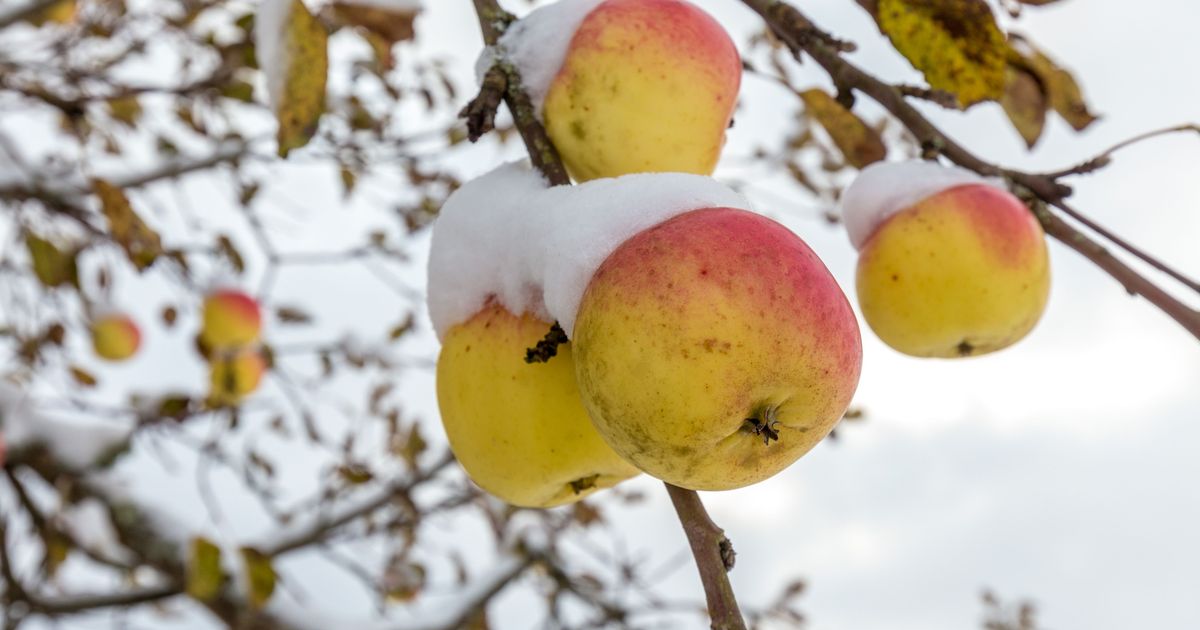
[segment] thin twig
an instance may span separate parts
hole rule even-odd
[[[1194,124],[1182,124],[1174,126],[1150,131],[1138,135],[1118,143],[1105,150],[1096,156],[1088,160],[1069,168],[1043,174],[1047,177],[1055,179],[1076,175],[1089,174],[1109,164],[1114,153],[1122,149],[1149,139],[1165,135],[1183,132],[1195,132],[1200,133],[1200,125]]]

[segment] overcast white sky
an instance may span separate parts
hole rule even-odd
[[[999,354],[969,360],[931,361],[901,357],[878,342],[864,325],[864,372],[856,403],[868,410],[867,422],[844,427],[841,441],[822,444],[787,472],[748,489],[703,495],[716,521],[725,527],[739,554],[733,587],[748,601],[766,601],[792,576],[810,581],[803,605],[815,630],[948,630],[979,626],[979,590],[988,585],[1007,597],[1028,596],[1039,602],[1045,626],[1058,630],[1190,629],[1200,627],[1200,457],[1200,344],[1145,301],[1129,298],[1118,285],[1072,252],[1052,244],[1054,285],[1047,314],[1027,340]],[[1188,0],[1133,4],[1116,0],[1065,0],[1055,7],[1029,8],[1016,26],[1074,72],[1102,120],[1080,136],[1055,117],[1036,151],[1029,154],[996,105],[982,105],[963,115],[927,109],[950,134],[988,159],[1028,169],[1064,167],[1145,129],[1200,119],[1200,39],[1195,36],[1200,6]],[[1077,181],[1076,207],[1181,269],[1200,276],[1200,138],[1180,136],[1126,150],[1105,172]],[[369,197],[336,214],[323,211],[342,204],[333,169],[290,166],[278,169],[286,184],[267,192],[282,209],[270,221],[297,250],[335,247],[383,219],[366,213]],[[396,305],[362,269],[307,269],[281,278],[280,301],[305,299],[325,327],[375,330],[395,322]],[[751,198],[758,210],[787,222],[821,255],[853,300],[854,253],[842,231],[826,226],[807,200],[778,183],[763,178]],[[799,3],[820,25],[859,44],[854,60],[888,80],[916,82],[918,77],[878,34],[869,18],[852,0],[809,0]],[[432,0],[418,25],[422,46],[454,60],[454,71],[467,86],[480,38],[469,0]],[[633,553],[667,561],[685,547],[665,494],[652,479],[632,481],[652,498],[645,505],[613,514]],[[788,128],[780,88],[748,75],[726,155],[736,155]],[[119,372],[131,380],[186,384],[201,379],[201,365],[179,367],[178,357],[187,340],[176,334]],[[740,46],[757,25],[756,17],[734,0],[697,1],[732,31]],[[430,434],[439,435],[430,372],[404,383],[410,411],[426,418]],[[344,610],[356,603],[352,589],[313,572],[302,586],[330,597],[316,606]],[[668,591],[699,598],[701,592],[692,567],[686,565],[666,578]],[[478,173],[520,154],[515,148],[502,155],[488,148],[475,151],[463,170]],[[522,599],[504,597],[497,628],[520,627]],[[228,203],[210,186],[184,188],[193,207]],[[412,350],[434,352],[428,324]],[[810,61],[803,71],[815,85],[828,83]],[[232,524],[230,535],[254,535],[255,523]],[[469,524],[446,523],[448,535],[459,535]],[[870,118],[879,113],[861,98],[861,113]],[[716,175],[748,175],[725,164]]]

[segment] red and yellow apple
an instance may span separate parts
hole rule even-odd
[[[1036,218],[1020,200],[1004,190],[982,183],[971,183],[948,187],[907,206],[882,219],[861,245],[857,271],[857,291],[863,316],[879,338],[894,349],[913,356],[946,358],[986,354],[1009,346],[1024,337],[1039,320],[1048,299],[1050,276],[1045,236]]]
[[[437,395],[442,418],[452,449],[460,463],[479,486],[511,504],[527,507],[551,507],[572,502],[638,474],[637,470],[614,453],[594,429],[580,400],[569,343],[558,347],[558,355],[546,363],[525,363],[525,350],[537,344],[550,328],[550,324],[528,314],[518,317],[496,303],[490,303],[469,320],[455,325],[445,333],[437,367]]]
[[[203,302],[202,325],[200,336],[202,343],[210,349],[215,350],[238,348],[257,342],[261,334],[262,324],[262,317],[259,305],[254,298],[236,289],[218,289],[208,294]]]
[[[683,0],[605,0],[586,15],[572,38],[560,70],[551,83],[544,100],[542,112],[546,129],[573,177],[580,181],[644,172],[685,172],[710,175],[717,163],[736,102],[741,76],[741,59],[731,39],[718,22],[695,6]]]
[[[93,349],[98,356],[109,361],[123,361],[134,355],[140,347],[141,335],[138,325],[128,316],[123,314],[107,314],[93,319],[90,327]]]
[[[616,452],[648,474],[678,486],[699,490],[732,489],[756,483],[786,468],[828,434],[849,405],[861,369],[861,343],[857,322],[848,301],[827,268],[800,238],[778,223],[754,213],[730,208],[709,208],[683,213],[626,240],[603,261],[590,281],[580,303],[572,340],[578,381],[584,404],[600,434]]]
[[[213,406],[233,406],[238,404],[257,389],[267,368],[266,360],[257,348],[245,348],[240,350],[221,352],[213,356],[210,365],[210,383],[211,387],[209,401]]]

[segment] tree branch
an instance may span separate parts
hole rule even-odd
[[[731,543],[722,530],[712,521],[695,491],[686,490],[670,484],[665,484],[690,545],[705,592],[713,630],[745,630],[746,626],[727,574],[734,564],[734,554]]]
[[[497,105],[496,93],[501,83],[496,75],[497,69],[504,74],[504,101],[508,106],[534,166],[543,174],[552,185],[565,185],[570,183],[570,179],[556,149],[535,113],[536,109],[530,98],[523,88],[520,74],[510,62],[498,59],[488,71],[480,93],[463,111],[463,115],[469,115],[471,124],[478,125],[483,121],[494,118],[494,109]],[[487,46],[495,46],[513,17],[501,8],[496,0],[473,0],[484,39]],[[486,112],[489,106],[493,107],[491,113]]]
[[[795,52],[804,51],[823,67],[837,85],[851,87],[875,100],[901,122],[930,153],[941,154],[958,165],[986,176],[1002,177],[1049,205],[1057,207],[1071,194],[1070,188],[1057,182],[1053,176],[1006,169],[983,160],[952,140],[907,102],[901,90],[877,79],[841,57],[838,51],[811,34],[819,30],[797,8],[782,0],[741,0],[744,4],[762,16],[774,33]],[[1192,309],[1114,256],[1104,247],[1051,213],[1048,208],[1036,213],[1047,233],[1083,255],[1123,285],[1130,293],[1142,296],[1175,320],[1196,338],[1200,340],[1200,311]]]

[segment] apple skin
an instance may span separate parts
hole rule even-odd
[[[951,187],[897,212],[879,225],[863,245],[858,263],[856,282],[860,306],[866,322],[885,343],[902,353],[918,357],[950,358],[985,354],[1004,348],[1023,338],[1039,320],[1048,299],[1050,280],[1049,263],[1044,234],[1035,217],[1017,198],[1003,190],[981,183]]]
[[[541,340],[551,325],[527,314],[519,317],[493,302],[470,319],[449,329],[444,337],[437,367],[437,394],[442,418],[453,452],[474,481],[486,491],[516,506],[545,508],[570,503],[638,474],[638,470],[621,459],[596,433],[580,400],[569,343],[558,347],[558,355],[546,363],[525,364],[525,350]]]
[[[549,135],[576,181],[646,172],[683,172],[707,175],[714,172],[736,102],[741,76],[741,59],[728,33],[711,17],[693,5],[681,0],[606,0],[586,16],[573,37],[559,73],[552,82],[543,104],[543,118]]]
[[[111,314],[96,318],[91,324],[90,329],[93,347],[96,354],[105,360],[117,362],[126,360],[133,356],[139,348],[141,343],[141,334],[138,326],[129,316],[121,314]]]
[[[778,223],[748,211],[712,207],[685,213],[640,233],[624,242],[601,264],[584,293],[573,332],[577,376],[584,403],[601,435],[621,456],[654,477],[691,490],[735,489],[761,481],[788,467],[828,434],[844,413],[857,386],[861,365],[861,340],[853,309],[827,268],[800,238]],[[755,431],[755,425],[769,424],[779,439]]]
[[[215,355],[210,364],[210,391],[209,402],[213,407],[236,406],[257,389],[267,368],[266,360],[258,349],[254,347]]]
[[[260,307],[254,298],[240,291],[232,289],[219,289],[208,294],[203,303],[201,342],[209,348],[216,350],[236,348],[248,345],[258,341],[262,328],[262,317]]]

